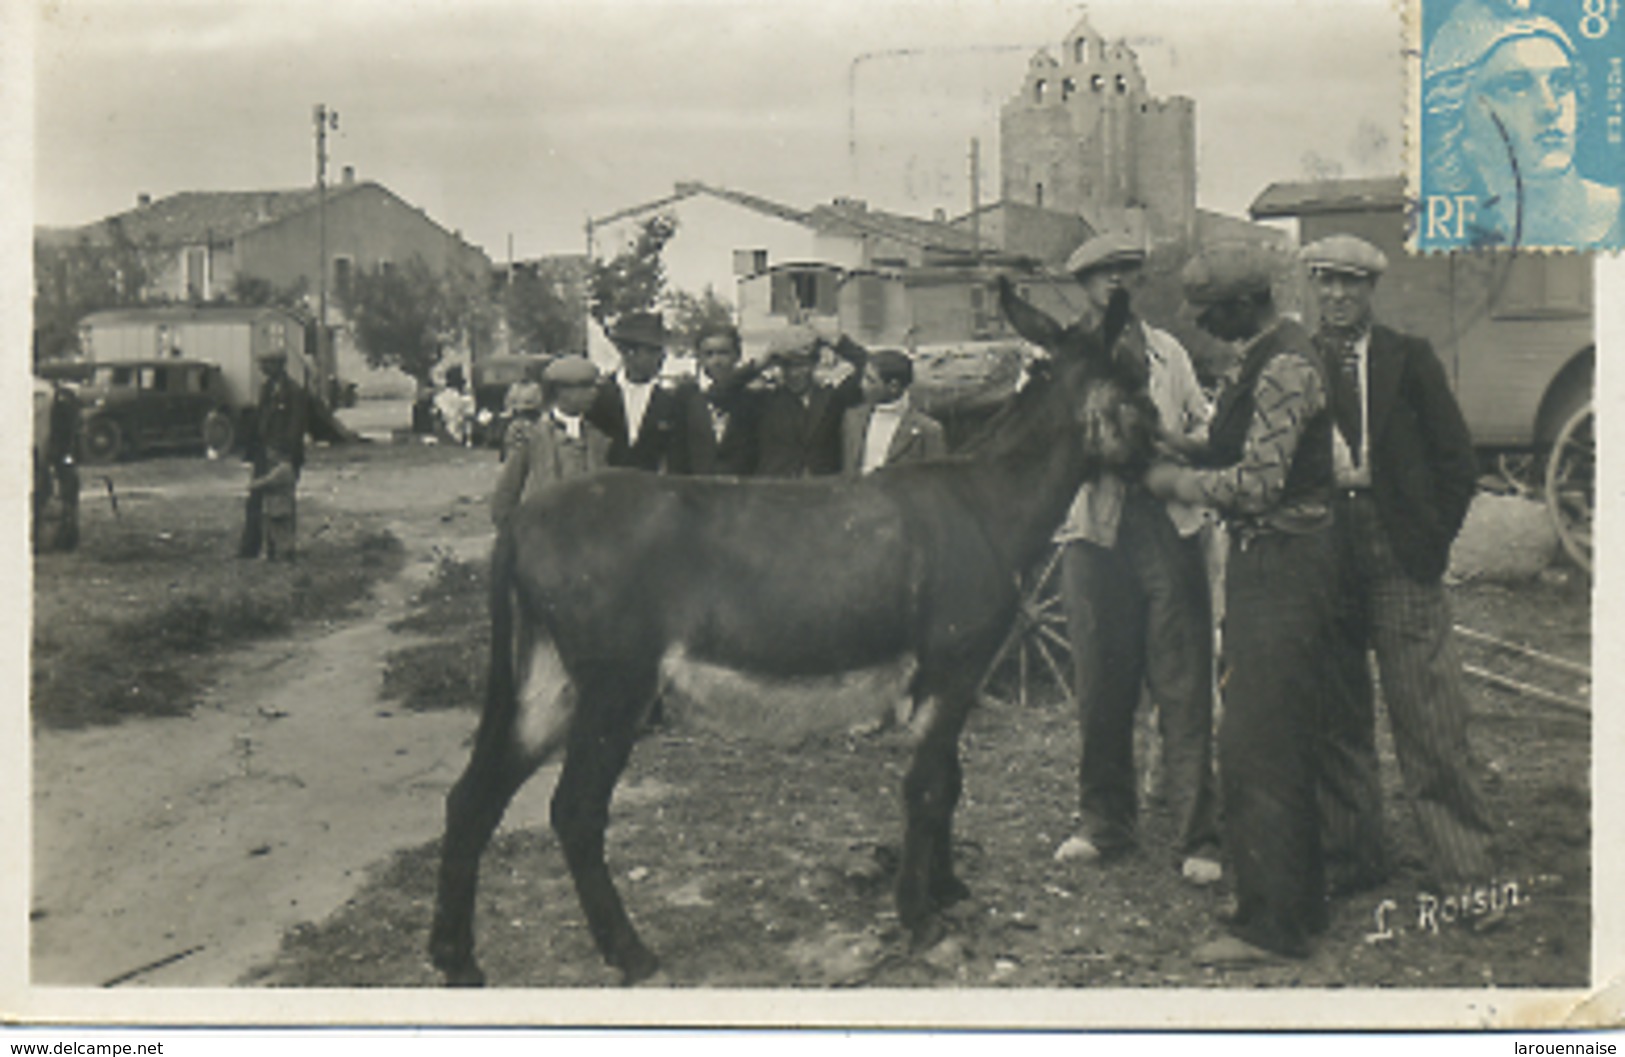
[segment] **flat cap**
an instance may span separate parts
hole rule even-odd
[[[1089,237],[1069,257],[1066,267],[1068,273],[1080,277],[1095,269],[1109,265],[1128,264],[1140,265],[1145,261],[1146,253],[1140,239],[1125,233],[1110,232]]]
[[[598,381],[598,370],[592,362],[583,356],[571,355],[558,358],[548,365],[543,372],[543,382],[556,386],[579,385],[592,385]]]
[[[814,357],[820,337],[813,328],[804,324],[793,324],[773,333],[768,339],[766,348],[768,355],[782,359],[810,359]]]
[[[1347,234],[1335,234],[1320,239],[1303,247],[1299,257],[1311,272],[1322,271],[1339,272],[1374,278],[1381,275],[1388,265],[1387,257],[1380,249],[1363,239]]]
[[[1214,244],[1203,249],[1186,264],[1181,273],[1181,282],[1186,300],[1195,305],[1210,305],[1236,298],[1270,291],[1278,268],[1276,256],[1264,247],[1253,243],[1230,242]]]

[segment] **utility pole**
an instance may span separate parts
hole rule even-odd
[[[980,223],[979,209],[980,205],[980,187],[979,178],[980,162],[979,139],[973,136],[970,141],[970,211],[974,257],[979,265],[981,254]]]
[[[328,263],[326,213],[326,172],[327,158],[326,137],[329,126],[336,130],[338,126],[338,113],[329,111],[325,104],[317,103],[313,109],[316,138],[316,167],[319,225],[317,361],[324,375],[331,380],[337,379],[332,361],[328,330],[328,312],[327,281]]]

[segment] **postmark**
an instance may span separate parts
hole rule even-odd
[[[1409,18],[1410,194],[1416,205],[1410,248],[1422,251],[1511,248],[1534,250],[1618,250],[1625,241],[1621,186],[1625,181],[1625,36],[1620,0],[1415,0]]]

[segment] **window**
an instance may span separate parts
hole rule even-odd
[[[1128,89],[1126,78],[1120,74],[1115,77],[1115,86],[1118,94],[1125,94]]]
[[[340,298],[348,298],[351,294],[353,278],[353,259],[347,256],[336,256],[333,260],[333,284],[336,292]]]
[[[208,298],[208,259],[206,247],[195,246],[185,249],[186,299],[196,301]]]
[[[1035,206],[1042,209],[1044,205],[1044,187],[1041,181],[1035,185]]]
[[[735,249],[733,253],[733,269],[736,276],[748,276],[758,274],[766,270],[768,259],[767,249]]]
[[[1074,57],[1076,62],[1080,64],[1087,64],[1090,59],[1087,38],[1076,38],[1074,45]]]
[[[379,275],[387,277],[395,273],[395,262],[387,260],[380,260],[378,264]]]
[[[1069,99],[1076,91],[1076,82],[1072,77],[1067,77],[1062,80],[1061,91],[1061,97],[1063,102]]]
[[[131,385],[134,378],[134,372],[132,368],[126,367],[119,367],[112,370],[112,385],[121,387]]]
[[[1104,79],[1102,75],[1096,74],[1091,76],[1090,82],[1090,86],[1093,91],[1098,92],[1102,91],[1104,87]]]
[[[1047,89],[1047,81],[1043,79],[1039,79],[1034,83],[1033,96],[1033,103],[1040,104],[1044,103]]]

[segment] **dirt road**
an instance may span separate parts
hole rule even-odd
[[[484,501],[497,467],[491,452],[467,452],[421,466],[313,464],[300,487],[311,524],[325,502],[376,510],[406,547],[407,564],[402,576],[382,586],[360,619],[239,650],[222,667],[225,674],[191,718],[133,719],[113,728],[38,732],[34,754],[33,978],[41,984],[228,985],[274,953],[282,931],[293,923],[321,918],[341,905],[360,883],[364,867],[396,849],[437,836],[444,794],[464,762],[474,717],[465,711],[406,712],[378,699],[383,658],[411,638],[389,630],[444,554],[476,561],[490,541]],[[233,501],[241,486],[239,467],[200,465],[180,488],[219,491],[223,503]],[[542,780],[513,809],[521,821],[546,808]]]

